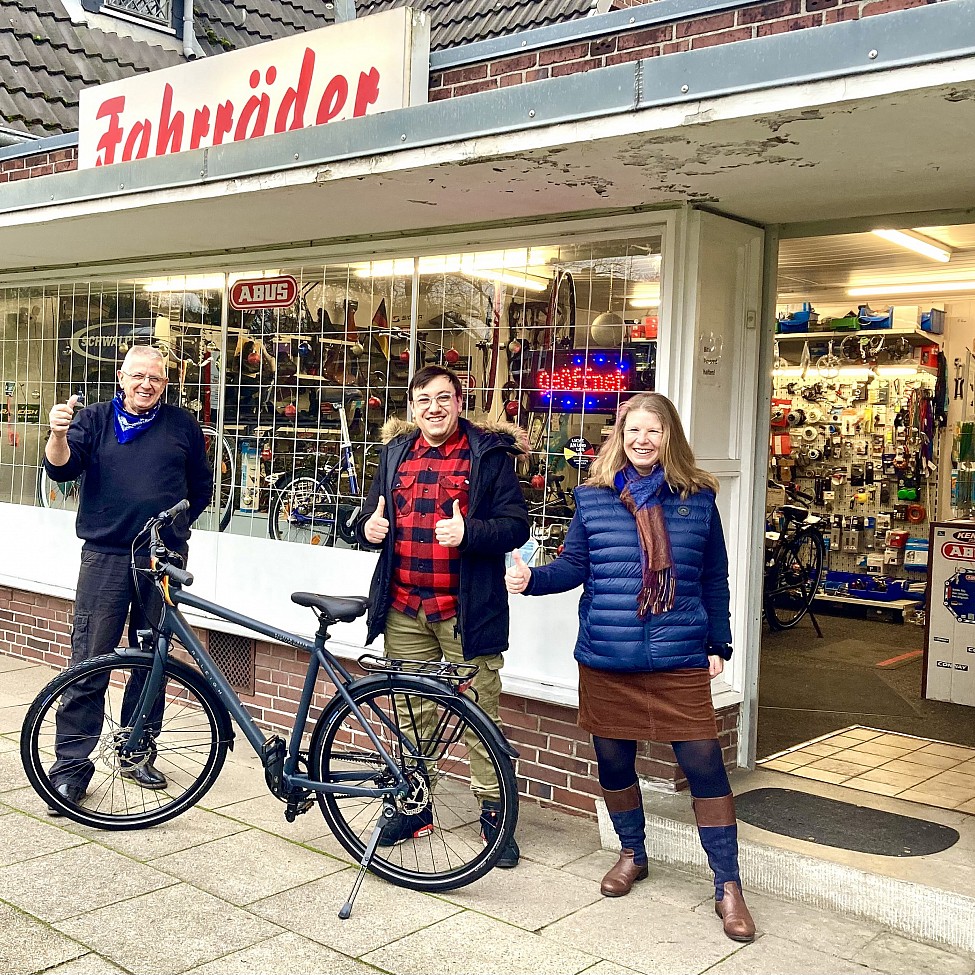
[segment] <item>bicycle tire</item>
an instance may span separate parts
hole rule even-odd
[[[22,727],[21,758],[29,782],[44,802],[78,823],[104,830],[140,829],[165,823],[190,808],[204,796],[221,771],[233,733],[226,709],[199,673],[181,662],[170,659],[165,663],[166,698],[160,726],[151,743],[153,765],[168,779],[165,789],[147,791],[124,777],[118,741],[124,730],[122,719],[124,689],[132,679],[144,681],[150,673],[154,656],[141,651],[100,655],[66,670],[43,688],[29,708]],[[56,792],[51,776],[56,759],[55,742],[59,712],[80,696],[89,697],[103,692],[104,712],[95,732],[61,736],[61,744],[82,743],[72,758],[77,767],[67,773],[74,778],[91,772],[86,794],[77,804]]]
[[[825,557],[825,544],[819,532],[814,530],[800,530],[782,546],[776,554],[765,589],[763,607],[766,619],[773,630],[784,630],[793,628],[808,612],[820,584]]]
[[[207,424],[202,424],[201,429],[204,435],[208,460],[214,473],[214,491],[210,506],[205,510],[196,523],[197,527],[204,528],[208,527],[205,523],[201,524],[215,507],[218,512],[218,530],[222,532],[229,525],[233,512],[237,473],[234,452],[226,438],[220,436],[216,428]],[[215,446],[218,442],[220,446],[220,499],[216,499],[217,483],[217,472]]]
[[[43,465],[38,469],[37,498],[40,505],[46,509],[77,511],[80,501],[81,478],[63,482],[53,481],[47,474],[46,470]]]
[[[292,475],[273,489],[269,508],[268,527],[269,537],[278,540],[323,546],[331,544],[335,535],[338,504],[334,492],[330,490],[327,484],[312,476],[299,473]]]
[[[413,787],[409,796],[396,802],[398,812],[408,816],[429,809],[433,831],[390,847],[378,846],[369,870],[395,885],[423,891],[447,891],[470,884],[492,869],[514,833],[519,808],[514,768],[500,732],[488,716],[470,700],[439,681],[412,675],[375,675],[354,682],[348,689],[386,750],[395,759]],[[349,706],[338,697],[317,722],[309,749],[311,777],[326,782],[343,773],[361,775],[360,785],[392,785],[392,777]],[[360,860],[384,807],[382,799],[321,793],[317,798],[324,818],[342,847],[355,858]],[[472,743],[483,747],[500,793],[497,823],[486,842],[481,833],[481,801],[471,792],[468,754]],[[422,742],[422,755],[418,756],[415,742]]]

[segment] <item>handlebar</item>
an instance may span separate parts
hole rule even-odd
[[[169,524],[174,520],[176,516],[189,509],[190,503],[188,499],[183,499],[168,509],[161,512],[147,523],[147,529],[154,522],[158,522],[160,526]]]
[[[814,497],[801,491],[791,483],[779,482],[769,478],[768,482],[769,486],[775,488],[783,490],[788,498],[795,500],[798,499],[812,505],[815,501]]]

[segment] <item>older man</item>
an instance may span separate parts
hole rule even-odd
[[[191,502],[188,511],[162,532],[166,545],[186,558],[191,524],[210,502],[214,485],[202,431],[196,419],[183,409],[161,402],[167,383],[166,364],[158,348],[134,345],[127,353],[118,374],[119,390],[112,401],[79,408],[77,395],[53,407],[49,416],[51,434],[45,448],[44,465],[49,476],[57,482],[82,478],[76,532],[84,542],[74,610],[72,637],[72,664],[112,651],[118,644],[129,614],[129,645],[136,645],[135,632],[146,626],[140,601],[130,571],[130,544],[151,516],[185,498]],[[95,768],[89,757],[101,733],[104,694],[96,694],[65,703],[58,715],[57,760],[50,774],[57,791],[67,802],[81,803]],[[141,788],[158,790],[167,787],[166,777],[154,767],[152,751],[121,773]],[[140,688],[126,689],[126,702],[134,707]]]

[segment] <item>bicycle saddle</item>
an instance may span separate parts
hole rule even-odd
[[[809,514],[808,509],[797,505],[785,504],[780,509],[783,515],[787,520],[805,521]]]
[[[330,619],[339,622],[351,622],[364,614],[368,608],[368,599],[364,597],[335,597],[305,592],[294,592],[291,597],[292,601],[298,605],[318,609]]]

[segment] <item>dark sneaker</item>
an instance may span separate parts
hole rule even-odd
[[[391,847],[412,839],[416,839],[430,834],[434,831],[432,811],[428,808],[419,814],[407,815],[398,812],[386,824],[383,828],[378,841],[379,847]]]
[[[482,812],[480,817],[482,838],[487,842],[495,838],[497,830],[498,808],[493,804],[485,802],[482,807]],[[513,836],[502,849],[501,854],[495,865],[502,869],[509,869],[517,866],[520,859],[520,850]]]

